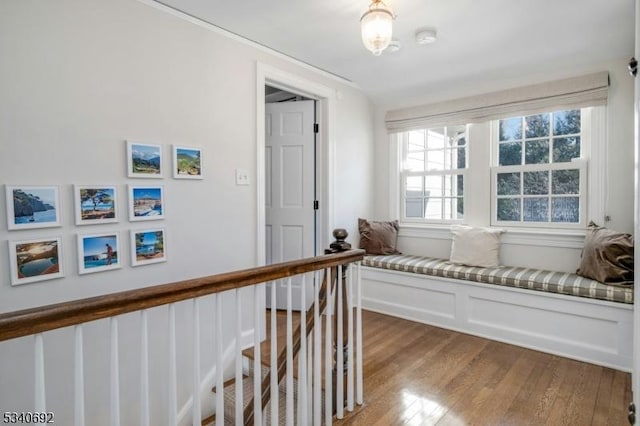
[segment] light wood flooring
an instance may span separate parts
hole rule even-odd
[[[627,407],[631,399],[630,374],[610,369],[447,330],[370,312],[363,312],[364,360],[364,386],[365,404],[335,425],[488,425],[576,425],[627,425]]]

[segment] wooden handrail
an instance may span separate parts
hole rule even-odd
[[[7,340],[110,317],[199,297],[266,282],[362,260],[364,256],[364,250],[350,250],[342,252],[297,260],[176,282],[61,303],[0,314],[0,342]]]

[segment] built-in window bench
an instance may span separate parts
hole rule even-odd
[[[447,260],[409,255],[388,255],[384,256],[366,256],[362,264],[363,307],[370,310],[572,358],[625,371],[631,371],[632,353],[633,287],[608,285],[570,273],[546,271],[519,267],[479,268],[451,264]]]

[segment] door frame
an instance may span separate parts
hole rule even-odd
[[[319,124],[319,131],[316,139],[317,143],[316,156],[316,198],[319,202],[320,207],[317,215],[317,226],[316,252],[319,253],[330,244],[329,240],[334,221],[333,206],[334,177],[333,168],[335,164],[334,128],[333,124],[335,116],[335,90],[263,63],[257,61],[256,102],[256,198],[257,202],[256,231],[256,263],[259,267],[265,264],[266,256],[266,242],[265,229],[266,225],[265,208],[265,86],[267,85],[310,98],[316,101],[316,119]]]

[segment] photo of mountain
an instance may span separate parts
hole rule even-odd
[[[198,148],[194,148],[175,146],[173,148],[173,177],[177,179],[202,179],[202,150]]]
[[[156,145],[127,142],[128,166],[128,177],[161,177],[162,163],[162,157],[161,146]]]

